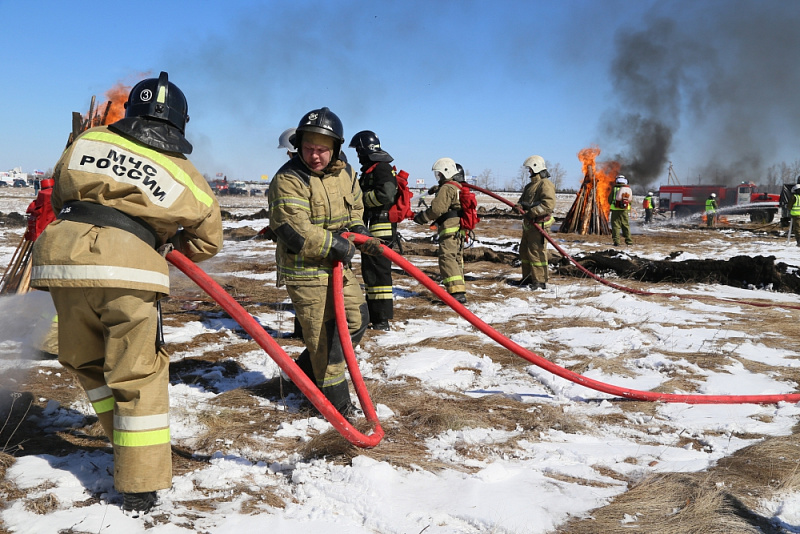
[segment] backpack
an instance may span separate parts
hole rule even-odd
[[[618,189],[615,200],[615,207],[622,209],[627,209],[630,204],[632,196],[632,191],[630,187],[626,186],[623,186]]]
[[[650,197],[645,197],[643,201],[643,209],[651,209],[652,207]]]
[[[460,225],[463,230],[473,230],[480,221],[477,212],[477,199],[474,193],[470,190],[468,186],[463,186],[454,181],[450,181],[450,183],[456,186],[459,190],[459,199],[461,207],[460,214]]]
[[[397,190],[395,201],[388,211],[388,218],[390,223],[398,223],[406,219],[413,219],[414,214],[411,208],[411,201],[413,194],[408,186],[408,180],[409,174],[403,170],[397,172],[395,166],[392,170],[396,172]]]

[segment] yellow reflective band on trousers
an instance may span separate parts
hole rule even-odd
[[[451,284],[454,282],[463,282],[464,280],[462,276],[454,276],[443,279],[442,283],[445,285]]]
[[[92,403],[93,408],[97,414],[105,413],[113,411],[115,401],[113,397],[109,397],[109,398]]]
[[[114,400],[112,391],[108,386],[104,385],[99,387],[88,390],[86,392],[94,410],[98,414],[110,412],[114,409]]]
[[[460,226],[455,226],[448,228],[444,228],[440,231],[438,235],[440,238],[442,237],[451,235],[456,233],[460,231],[461,230]]]
[[[83,139],[92,139],[119,146],[144,157],[148,158],[162,166],[165,169],[177,180],[190,190],[196,199],[207,207],[212,205],[213,201],[212,197],[200,189],[193,181],[189,175],[170,159],[157,151],[151,149],[114,134],[103,132],[89,132],[83,135]]]
[[[115,445],[126,447],[141,447],[155,445],[166,444],[170,443],[170,431],[168,427],[164,429],[138,432],[133,432],[114,430],[114,435],[113,439]]]
[[[369,300],[391,300],[393,297],[392,290],[392,286],[372,286],[374,287],[366,286],[366,298]]]
[[[378,223],[372,224],[369,228],[370,233],[375,237],[390,237],[392,234],[392,223],[387,222],[385,223]]]

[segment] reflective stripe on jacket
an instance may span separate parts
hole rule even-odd
[[[70,201],[85,201],[112,207],[128,215],[139,217],[152,227],[162,244],[177,234],[176,247],[195,262],[214,256],[222,247],[222,226],[219,205],[206,180],[184,155],[160,152],[114,132],[104,126],[87,130],[66,149],[55,167],[52,200],[53,210],[57,213]],[[148,290],[169,294],[169,272],[166,260],[155,250],[133,234],[121,229],[65,220],[56,220],[43,231],[34,246],[31,279],[31,287],[109,287]]]
[[[268,195],[270,215],[270,226],[279,236],[276,254],[278,270],[278,287],[285,284],[304,285],[327,285],[333,262],[329,257],[335,233],[363,224],[362,192],[352,167],[338,160],[329,166],[324,173],[312,173],[298,156],[284,164],[271,182]],[[288,225],[288,230],[298,236],[299,250],[290,250],[279,229],[284,225]]]
[[[795,217],[800,216],[800,194],[794,194],[793,197],[793,203],[790,212],[790,216]]]

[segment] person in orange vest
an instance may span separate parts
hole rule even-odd
[[[643,208],[645,212],[645,224],[651,224],[652,220],[654,208],[653,192],[649,191],[645,197],[643,201]]]

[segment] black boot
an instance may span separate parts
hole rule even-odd
[[[123,511],[136,512],[143,514],[148,513],[154,506],[156,504],[157,496],[155,491],[149,491],[151,492],[129,493],[123,493]]]

